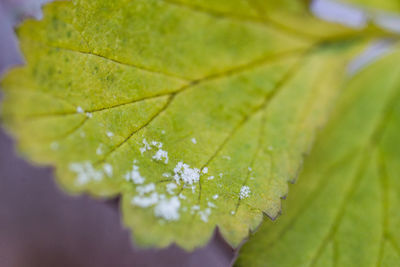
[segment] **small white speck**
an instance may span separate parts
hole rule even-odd
[[[162,161],[164,158],[164,163],[167,164],[169,159],[168,156],[168,152],[164,150],[163,150],[160,148],[152,158],[158,161]]]
[[[84,111],[82,107],[78,106],[76,110],[78,114],[79,113],[84,113]]]
[[[193,144],[197,144],[197,140],[194,138],[192,138],[191,141]]]
[[[86,135],[85,132],[81,132],[80,135],[83,139]]]
[[[161,200],[157,205],[154,210],[156,216],[164,219],[168,221],[174,221],[178,220],[180,216],[178,212],[180,207],[180,201],[177,197],[173,197],[169,200],[165,199],[161,199]]]
[[[207,174],[208,172],[208,168],[206,167],[204,168],[203,168],[202,172],[203,174]]]
[[[86,112],[86,116],[89,118],[92,118],[93,116],[93,114],[89,112]]]
[[[137,186],[136,189],[136,190],[141,196],[145,194],[149,193],[155,190],[155,184],[153,183],[152,183],[145,185],[141,186]]]
[[[148,197],[140,196],[136,196],[131,200],[131,204],[134,205],[138,206],[143,208],[151,206],[157,203],[159,199],[159,197],[157,193],[155,192]]]
[[[50,148],[53,150],[57,150],[59,148],[59,144],[57,142],[53,142],[50,144]]]
[[[232,210],[230,213],[232,214],[230,215],[235,215],[235,211]]]
[[[217,194],[216,194],[212,197],[214,200],[218,199],[219,195]]]
[[[223,175],[223,173],[219,173],[219,177],[222,177]]]
[[[209,180],[213,180],[214,178],[214,176],[210,176],[206,179]]]
[[[102,145],[100,144],[96,150],[96,154],[98,155],[102,155],[103,153],[102,149]]]
[[[252,168],[250,167],[247,168],[249,169],[247,170],[252,171]]]
[[[250,177],[250,180],[254,180],[254,177]]]
[[[94,169],[93,165],[89,162],[86,162],[82,163],[72,163],[69,165],[69,169],[74,172],[75,172],[77,176],[76,183],[78,185],[83,185],[93,180],[98,181],[102,179],[104,175],[102,171]]]
[[[216,208],[216,205],[214,203],[210,202],[208,202],[208,206],[211,208]]]
[[[133,167],[132,171],[127,172],[125,175],[125,179],[128,181],[132,181],[136,184],[143,184],[145,180],[145,178],[141,176],[140,171],[139,173],[139,168],[138,166],[134,164]]]
[[[271,151],[275,150],[274,149],[273,146],[268,146],[268,150]]]
[[[161,133],[164,134],[166,133],[165,130],[162,130]]]
[[[163,173],[162,176],[167,178],[171,176],[171,174],[169,173]]]
[[[210,208],[206,208],[204,211],[200,211],[199,213],[200,217],[201,220],[205,222],[208,222],[208,218],[211,213],[211,209]]]
[[[145,138],[142,140],[143,145],[144,146],[140,148],[140,150],[141,154],[142,154],[148,150],[151,150],[151,146],[150,145]]]
[[[226,155],[225,155],[221,157],[228,160],[231,160],[231,157]]]
[[[169,194],[173,195],[171,194],[174,194],[174,190],[178,187],[177,186],[175,183],[168,183],[166,186],[166,190]]]
[[[184,199],[186,199],[186,195],[185,197],[182,192],[179,194],[179,198]]]
[[[110,131],[105,134],[110,138],[114,136],[113,132],[110,132]]]
[[[103,165],[103,169],[105,173],[108,177],[111,177],[113,173],[113,168],[111,164],[107,163],[106,163]]]
[[[240,190],[239,196],[241,200],[242,199],[249,197],[249,196],[251,192],[249,187],[247,186],[242,186]]]

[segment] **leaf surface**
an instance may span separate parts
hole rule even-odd
[[[400,53],[396,51],[358,74],[348,85],[335,110],[332,120],[318,138],[311,155],[306,162],[304,171],[300,174],[299,183],[291,188],[288,200],[285,204],[284,215],[274,222],[266,221],[259,230],[243,247],[235,265],[239,266],[398,266],[400,261],[400,217],[398,212],[400,205],[400,140],[399,136],[400,120],[400,67],[395,64],[400,58]]]
[[[372,9],[381,10],[391,12],[400,12],[400,2],[396,0],[339,0],[340,2],[344,2],[358,5],[364,7]]]
[[[46,7],[43,21],[27,21],[17,32],[28,64],[9,73],[3,82],[5,97],[2,119],[17,138],[20,151],[34,162],[56,165],[57,178],[64,188],[73,193],[87,192],[100,197],[122,196],[122,211],[125,225],[133,229],[135,239],[142,245],[165,246],[174,242],[188,249],[204,244],[210,237],[216,225],[231,244],[236,247],[248,233],[248,229],[255,229],[261,221],[264,213],[274,219],[280,212],[280,198],[287,194],[287,182],[295,179],[303,157],[311,145],[316,129],[321,126],[339,91],[341,78],[358,32],[334,24],[318,23],[299,5],[285,12],[278,5],[255,7],[256,2],[238,1],[226,3],[222,1],[163,1],[159,0],[111,1],[95,1],[54,2]]]

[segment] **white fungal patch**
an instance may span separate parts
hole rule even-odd
[[[159,198],[158,193],[154,192],[149,196],[136,196],[132,198],[131,203],[133,205],[138,206],[144,208],[149,207],[156,204],[158,202]]]
[[[179,197],[181,199],[186,199],[186,195],[185,197],[182,192],[181,194],[180,192]]]
[[[174,221],[178,220],[180,216],[179,213],[180,204],[180,200],[176,196],[169,199],[161,198],[159,202],[156,206],[154,210],[155,215],[164,219],[168,221]]]
[[[209,201],[208,203],[208,207],[212,208],[216,208],[216,205],[213,203]]]
[[[151,150],[151,146],[150,145],[145,138],[142,140],[143,145],[144,146],[140,148],[140,150],[141,154],[142,154],[148,150]]]
[[[113,168],[111,164],[107,163],[106,163],[103,165],[103,169],[105,173],[108,177],[111,177],[113,173]]]
[[[211,214],[211,210],[210,208],[206,208],[205,210],[199,212],[200,219],[205,222],[208,222],[209,215]]]
[[[197,144],[197,140],[194,138],[192,138],[191,141],[193,144]]]
[[[78,106],[76,110],[78,114],[79,113],[84,113],[84,111],[82,107]]]
[[[200,206],[199,205],[195,205],[191,207],[191,214],[192,214],[196,211],[200,210]]]
[[[168,156],[168,152],[164,150],[163,150],[160,148],[152,158],[158,161],[160,161],[164,160],[164,163],[167,164],[169,159]]]
[[[137,186],[136,189],[136,190],[139,194],[139,195],[143,196],[143,195],[154,191],[155,189],[155,184],[153,183],[152,183],[145,185],[141,186]]]
[[[232,210],[230,213],[231,215],[235,215],[235,211]]]
[[[169,173],[163,173],[162,176],[167,178],[171,176],[171,174]]]
[[[103,153],[102,149],[102,145],[100,144],[96,150],[96,154],[98,155],[102,155]]]
[[[249,197],[249,196],[251,192],[250,188],[247,186],[242,186],[240,190],[239,196],[241,200],[242,199]]]
[[[133,181],[133,183],[138,184],[143,184],[145,180],[145,178],[141,176],[141,175],[139,171],[139,167],[137,165],[133,164],[133,169],[125,174],[125,179],[128,181]]]
[[[208,172],[208,168],[206,167],[204,168],[203,168],[202,172],[203,174],[207,174]]]
[[[209,180],[213,180],[214,178],[214,176],[210,176],[206,179]]]
[[[174,190],[178,187],[177,186],[175,183],[168,183],[166,186],[166,190],[169,194],[173,195],[171,194],[174,194]]]
[[[164,134],[167,132],[164,130],[162,130],[161,133]]]
[[[221,157],[228,160],[231,160],[231,157],[229,156],[224,155],[224,156]]]
[[[93,114],[89,112],[86,112],[86,116],[89,118],[92,118],[93,116]]]
[[[218,199],[219,195],[217,194],[216,194],[212,197],[214,200]]]
[[[77,176],[76,179],[76,184],[79,185],[84,185],[91,181],[100,181],[103,177],[104,175],[102,171],[94,169],[93,165],[89,162],[85,162],[83,163],[72,163],[69,165],[69,169],[74,172],[75,172]]]
[[[249,165],[248,170],[249,171],[250,171],[251,173],[252,169]]]
[[[109,131],[105,134],[110,138],[114,136],[114,133]]]
[[[180,181],[182,181],[186,184],[192,185],[193,184],[199,181],[200,175],[200,170],[196,168],[192,168],[187,164],[182,162],[178,162],[174,169],[174,178],[177,184],[180,184]]]
[[[223,178],[221,177],[223,177],[223,173],[219,173],[219,177]]]

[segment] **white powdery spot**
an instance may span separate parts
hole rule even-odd
[[[203,168],[202,172],[203,174],[207,174],[208,172],[208,168],[206,167],[204,168]]]
[[[240,190],[239,196],[241,200],[242,199],[249,197],[249,196],[251,192],[249,187],[247,186],[242,186]]]
[[[205,222],[208,222],[208,218],[211,213],[211,209],[210,208],[206,208],[205,210],[199,212],[200,219]]]
[[[163,173],[162,176],[167,178],[171,176],[171,174],[169,173]]]
[[[172,195],[173,193],[174,195],[174,191],[177,187],[177,185],[175,183],[169,183],[166,185],[166,189],[168,193]]]
[[[163,150],[160,148],[152,158],[158,161],[162,161],[164,158],[164,163],[167,164],[169,159],[168,158],[168,152],[164,150]]]
[[[181,199],[186,199],[186,195],[185,197],[182,192],[181,194],[180,192],[179,197]]]
[[[229,156],[224,155],[224,156],[221,157],[228,160],[231,160],[231,157]]]
[[[78,114],[79,113],[84,113],[84,111],[82,107],[78,106],[76,110]]]
[[[141,186],[137,186],[136,189],[136,190],[141,196],[148,193],[153,192],[155,189],[155,184],[153,183],[152,183],[145,185]]]
[[[50,148],[53,150],[57,150],[59,148],[59,144],[57,142],[53,142],[50,144]]]
[[[192,138],[191,141],[193,144],[197,144],[197,140],[194,138]]]
[[[96,150],[96,154],[98,155],[102,155],[103,153],[102,149],[102,145],[100,144]]]
[[[113,132],[108,131],[106,134],[106,135],[110,138],[114,136]]]
[[[93,114],[89,112],[86,112],[86,116],[89,118],[92,118],[93,116]]]
[[[200,206],[199,205],[195,205],[191,207],[191,213],[192,215],[195,211],[200,210]]]
[[[206,179],[210,180],[213,180],[214,178],[214,176],[211,176]]]
[[[111,177],[113,173],[113,168],[111,164],[107,163],[106,163],[103,165],[103,169],[105,173],[108,177]]]
[[[125,175],[125,179],[128,181],[132,181],[136,184],[143,184],[145,180],[145,178],[141,176],[140,171],[139,173],[139,168],[138,166],[134,164],[133,167],[132,171],[126,173]]]
[[[136,196],[132,198],[131,203],[133,205],[135,205],[144,208],[154,205],[158,202],[159,198],[158,194],[155,192],[148,196],[149,197],[141,196]]]
[[[164,134],[167,132],[164,130],[162,130],[161,133]]]
[[[180,200],[176,196],[169,199],[161,199],[154,209],[154,212],[157,217],[160,217],[168,221],[174,221],[178,220],[180,216],[179,213],[180,204]]]
[[[161,147],[162,149],[163,144],[161,142],[153,141],[152,140],[151,145],[160,149]]]
[[[98,170],[94,169],[93,165],[89,162],[86,162],[82,163],[72,163],[69,165],[69,169],[77,174],[76,184],[78,185],[82,185],[86,184],[92,180],[97,181],[101,180],[103,177],[103,172]]]
[[[232,210],[230,213],[232,214],[230,215],[235,215],[235,211]]]
[[[208,203],[208,207],[212,208],[216,208],[216,205],[213,203],[209,201]]]
[[[144,146],[140,148],[140,150],[141,154],[142,154],[148,150],[151,150],[151,146],[150,145],[145,138],[142,140],[143,145]]]
[[[212,197],[214,200],[218,199],[219,195],[217,194],[216,194]]]
[[[252,171],[252,169],[249,165],[248,170],[248,171]]]
[[[180,184],[180,181],[182,181],[186,184],[192,185],[193,184],[199,181],[200,175],[200,170],[196,168],[192,168],[187,164],[182,162],[178,162],[174,169],[174,178],[176,182],[176,183]]]

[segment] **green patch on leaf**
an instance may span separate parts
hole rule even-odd
[[[397,63],[400,58],[400,53],[396,51],[358,74],[348,85],[335,110],[332,120],[319,137],[300,177],[297,185],[291,188],[288,200],[285,204],[284,215],[274,222],[266,221],[259,230],[242,249],[236,266],[398,266],[400,262],[400,217],[399,213],[400,201],[400,140],[399,136],[400,124],[400,69]]]

